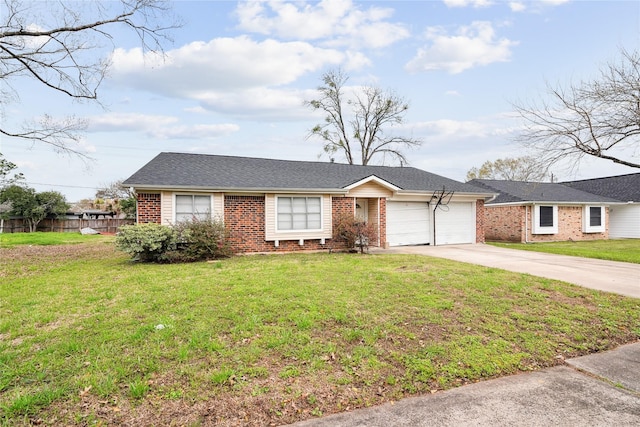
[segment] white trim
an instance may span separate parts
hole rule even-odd
[[[532,234],[558,234],[558,205],[552,204],[535,204],[533,211],[533,221]],[[553,222],[552,226],[540,226],[540,207],[552,207]]]
[[[324,230],[324,210],[325,208],[323,198],[321,195],[311,194],[313,195],[306,194],[286,195],[277,194],[275,197],[275,233],[286,233],[297,234],[309,232],[320,232]],[[279,213],[278,208],[279,198],[316,198],[320,200],[320,227],[316,229],[289,229],[283,230],[279,229],[278,222],[279,224],[278,217]]]
[[[383,187],[395,192],[401,190],[400,188],[382,179],[381,179],[374,175],[368,177],[354,183],[348,186],[344,187],[345,190],[350,190],[357,187],[370,182],[374,182],[378,184]]]
[[[192,196],[205,197],[209,197],[209,216],[213,219],[215,215],[214,208],[214,199],[213,194],[209,193],[185,192],[173,192],[172,195],[172,218],[174,223],[178,223],[177,214],[177,196]]]
[[[606,211],[604,206],[598,205],[585,205],[583,209],[583,233],[600,233],[605,232],[606,228],[605,225],[606,223],[605,219]],[[601,212],[600,216],[601,222],[599,226],[590,226],[591,214],[591,208],[599,208]]]

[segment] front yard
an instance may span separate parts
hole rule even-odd
[[[543,252],[556,254],[625,262],[636,263],[640,264],[640,239],[622,239],[618,240],[570,241],[542,243],[498,243],[494,242],[488,243],[497,246],[507,248]]]
[[[277,425],[449,388],[489,378],[556,365],[566,358],[611,348],[640,338],[640,300],[589,290],[546,279],[426,257],[402,255],[306,254],[238,257],[214,262],[179,265],[143,265],[129,262],[126,255],[114,251],[112,239],[103,237],[81,244],[54,246],[17,246],[0,248],[0,425],[94,425],[104,424],[167,425]]]

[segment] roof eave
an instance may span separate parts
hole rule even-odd
[[[533,205],[550,204],[567,206],[568,205],[609,205],[626,204],[622,202],[612,201],[567,201],[515,201],[513,202],[508,202],[488,203],[487,206],[506,206],[529,205]]]
[[[239,187],[219,187],[197,186],[184,186],[174,185],[170,186],[160,185],[126,184],[137,190],[168,191],[183,191],[206,192],[241,193],[280,193],[284,194],[293,193],[316,194],[346,194],[348,190],[332,188],[290,188],[268,187],[257,187],[253,188]]]

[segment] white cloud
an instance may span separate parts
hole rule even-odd
[[[415,57],[405,66],[408,71],[413,72],[444,69],[453,75],[474,67],[487,65],[496,62],[505,62],[509,60],[511,55],[511,48],[519,43],[504,38],[498,39],[491,23],[484,21],[474,21],[471,25],[460,27],[454,35],[448,35],[442,27],[428,27],[426,37],[431,43],[423,48],[419,49]]]
[[[137,114],[119,113],[109,113],[91,117],[89,119],[88,131],[93,132],[108,132],[131,131],[143,131],[173,124],[178,122],[178,118],[169,116]]]
[[[199,140],[216,138],[229,135],[240,130],[239,126],[235,124],[215,124],[211,125],[199,124],[201,125],[185,126],[187,125],[161,128],[149,130],[148,134],[154,138],[165,139],[195,139]]]
[[[463,96],[456,90],[449,90],[445,92],[445,95],[449,96],[453,96],[458,97]]]
[[[513,12],[521,12],[525,10],[526,9],[526,5],[523,3],[519,1],[513,1],[508,3],[510,8]]]
[[[489,6],[493,4],[493,2],[489,0],[443,0],[446,6],[451,8],[458,7],[463,7],[472,6],[476,8]]]
[[[258,43],[245,36],[234,38],[219,38],[206,42],[192,42],[177,49],[166,52],[165,60],[160,62],[156,56],[145,54],[138,48],[129,50],[116,49],[112,56],[112,80],[123,85],[129,85],[175,96],[190,97],[204,90],[233,91],[239,89],[267,85],[271,86],[291,83],[304,74],[320,69],[328,64],[337,65],[347,58],[341,51],[319,48],[304,42],[280,42],[270,39]]]
[[[373,6],[364,9],[349,0],[324,0],[317,3],[297,2],[293,3],[278,1],[259,1],[241,2],[236,11],[240,29],[257,33],[286,39],[307,40],[317,40],[332,46],[342,46],[380,48],[388,46],[409,36],[408,30],[402,24],[386,22],[394,13],[392,9]]]
[[[514,123],[514,115],[511,113],[504,113],[486,117],[481,117],[475,120],[466,120],[442,119],[415,123],[412,125],[414,130],[425,136],[425,140],[431,143],[440,143],[443,141],[449,141],[451,145],[467,145],[469,138],[476,141],[486,138],[498,138],[502,139],[518,131],[519,128]]]
[[[249,116],[255,118],[259,116],[263,119],[268,117],[274,119],[285,117],[289,120],[302,117],[308,117],[308,112],[303,106],[304,99],[307,99],[308,95],[295,90],[284,90],[262,87],[258,88],[252,88],[232,93],[222,92],[208,92],[200,94],[197,98],[205,110],[242,117]]]
[[[109,113],[89,118],[88,132],[121,132],[126,131],[141,132],[152,138],[167,139],[202,139],[215,138],[228,135],[239,130],[239,126],[235,124],[210,124],[180,125],[178,117],[159,115],[154,115],[119,113]]]

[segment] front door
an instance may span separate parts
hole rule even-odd
[[[356,201],[356,213],[355,215],[357,220],[361,222],[368,222],[368,199],[363,199],[357,198]]]

